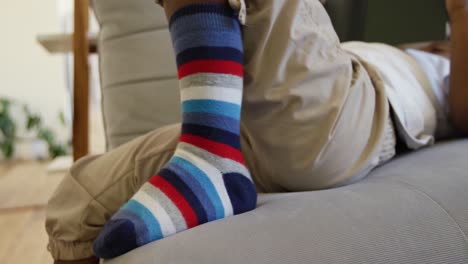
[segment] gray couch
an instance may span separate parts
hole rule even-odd
[[[294,264],[305,263],[394,263],[443,264],[468,263],[468,140],[443,143],[419,152],[403,156],[376,170],[366,179],[359,183],[342,188],[315,192],[280,194],[261,194],[257,209],[252,212],[201,226],[135,250],[115,259],[104,262],[108,264],[141,263],[175,264],[194,263],[206,264],[233,263],[275,264],[286,263]],[[108,147],[113,148],[155,128],[178,121],[179,115],[176,69],[162,10],[150,0],[96,0],[95,11],[102,28],[99,41],[104,114]]]

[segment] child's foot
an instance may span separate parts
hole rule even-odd
[[[232,10],[224,5],[203,4],[188,6],[178,10],[171,18],[170,29],[177,56],[177,62],[181,89],[183,120],[180,142],[172,159],[159,173],[148,181],[106,224],[94,245],[95,254],[102,258],[110,258],[118,256],[138,247],[207,222],[246,212],[255,208],[257,195],[248,170],[245,166],[240,144],[240,120],[243,84],[243,52],[240,27]]]

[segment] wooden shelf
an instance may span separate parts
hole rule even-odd
[[[49,53],[54,54],[73,53],[73,34],[42,34],[37,36],[37,40]],[[90,53],[97,53],[97,33],[88,33],[88,45]]]

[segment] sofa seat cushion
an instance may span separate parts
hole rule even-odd
[[[251,263],[259,264],[302,263],[387,263],[416,263],[420,264],[443,263],[468,263],[468,241],[466,235],[468,231],[468,140],[446,143],[415,153],[401,157],[375,171],[366,179],[359,183],[342,188],[313,192],[278,194],[261,194],[257,210],[248,213],[204,225],[142,247],[116,259],[105,261],[106,264],[143,263],[186,264]]]

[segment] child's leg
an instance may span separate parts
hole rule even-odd
[[[248,170],[244,164],[244,160],[240,145],[240,119],[243,90],[243,48],[240,27],[234,12],[225,1],[205,1],[171,0],[165,9],[170,16],[169,26],[176,54],[182,101],[182,135],[174,155],[166,166],[147,182],[108,222],[95,242],[94,250],[97,256],[104,258],[115,257],[135,248],[207,222],[227,217],[254,209],[256,205],[256,191]]]
[[[245,56],[245,90],[242,121],[245,127],[250,149],[244,148],[244,153],[258,185],[263,189],[269,191],[307,191],[333,187],[349,183],[365,176],[369,170],[379,164],[388,115],[388,103],[384,92],[372,84],[367,68],[354,57],[343,50],[324,7],[318,0],[248,0],[247,22],[243,29]]]

